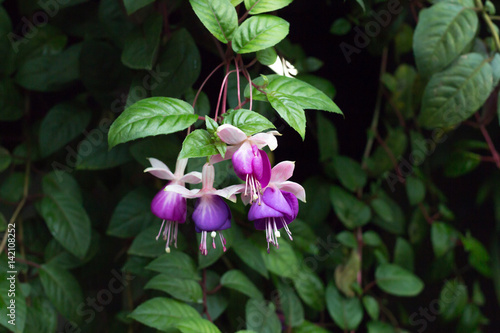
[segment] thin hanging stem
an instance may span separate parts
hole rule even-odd
[[[214,73],[224,65],[226,63],[222,62],[224,63],[221,63],[216,67],[212,71],[206,78],[203,82],[198,90],[197,94],[196,94],[192,104],[193,108],[195,107],[197,100],[204,86]]]
[[[240,83],[240,71],[238,66],[239,61],[241,58],[241,56],[239,54],[235,59],[235,64],[237,76],[237,89],[238,105],[241,105],[241,101],[240,90],[241,90]]]

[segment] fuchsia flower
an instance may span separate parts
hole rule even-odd
[[[195,228],[197,232],[201,232],[200,250],[202,254],[207,255],[206,239],[209,232],[212,238],[212,246],[216,249],[215,240],[218,231],[224,251],[226,251],[226,241],[223,236],[221,231],[231,227],[231,213],[227,204],[221,197],[225,198],[234,202],[236,201],[236,194],[242,191],[242,185],[238,185],[230,186],[224,189],[216,190],[213,186],[215,172],[213,165],[206,163],[203,168],[202,173],[202,189],[189,190],[182,186],[176,185],[170,185],[166,187],[166,191],[171,191],[177,193],[183,197],[192,199],[196,197],[195,208],[192,217],[195,224]]]
[[[157,193],[153,199],[151,205],[151,210],[155,215],[163,220],[163,221],[156,239],[161,235],[163,229],[163,239],[166,240],[166,252],[170,254],[170,245],[173,241],[176,248],[177,246],[178,223],[185,223],[187,210],[186,205],[186,200],[178,193],[167,191],[166,187]],[[148,172],[160,179],[171,180],[167,185],[174,185],[182,187],[187,183],[195,184],[201,182],[201,173],[197,172],[192,172],[184,175],[184,171],[187,164],[188,159],[181,159],[177,160],[175,173],[172,173],[168,167],[162,162],[154,158],[148,158],[152,166],[143,171]],[[166,221],[165,230],[163,228]]]
[[[264,190],[260,202],[254,201],[249,211],[248,218],[250,221],[254,221],[255,228],[259,230],[266,230],[266,237],[268,244],[268,254],[269,252],[269,242],[279,248],[278,240],[281,236],[279,229],[284,228],[291,240],[293,240],[288,225],[296,218],[299,209],[298,204],[298,199],[305,202],[305,191],[302,185],[287,180],[292,176],[295,164],[289,161],[283,161],[275,166],[272,170],[269,183]],[[246,200],[242,195],[242,200]]]
[[[277,149],[277,141],[275,136],[280,134],[275,131],[264,133],[259,133],[249,137],[242,131],[236,127],[228,124],[224,124],[217,128],[217,134],[222,141],[230,145],[227,149],[225,159],[232,158],[233,166],[237,176],[245,182],[244,196],[249,196],[249,203],[260,198],[261,189],[267,186],[270,180],[271,166],[267,154],[260,149],[268,145],[271,150]],[[223,160],[220,155],[212,159],[213,163]]]

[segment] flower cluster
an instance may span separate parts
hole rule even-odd
[[[231,211],[224,199],[236,202],[236,195],[240,193],[243,203],[251,205],[247,218],[253,222],[256,229],[265,231],[269,254],[269,243],[279,248],[278,240],[281,236],[280,229],[284,229],[288,236],[292,241],[292,234],[288,226],[296,217],[299,209],[298,200],[305,202],[305,192],[303,186],[287,180],[292,176],[295,166],[293,162],[283,161],[272,168],[267,153],[261,149],[267,145],[273,151],[277,146],[276,136],[280,134],[275,131],[248,136],[235,126],[224,124],[217,129],[217,136],[228,145],[225,156],[215,155],[203,167],[202,173],[194,172],[183,175],[188,159],[179,159],[174,173],[163,163],[153,158],[149,159],[152,166],[144,170],[159,178],[171,181],[154,198],[151,204],[151,209],[154,214],[163,220],[157,239],[163,231],[163,237],[166,242],[166,252],[169,253],[171,244],[177,245],[178,224],[186,221],[187,210],[186,199],[196,199],[192,216],[196,232],[201,233],[200,252],[207,256],[207,237],[209,233],[212,239],[212,247],[216,248],[216,238],[218,233],[223,250],[226,251],[226,240],[221,232],[231,227]],[[215,173],[213,164],[231,158],[236,175],[245,183],[218,189],[213,188]],[[202,182],[202,189],[188,190],[184,183],[196,184]]]

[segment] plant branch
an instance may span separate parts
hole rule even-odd
[[[481,131],[489,148],[492,155],[492,157],[495,162],[496,166],[500,169],[500,156],[496,149],[492,140],[485,126],[482,122],[479,121],[479,117],[480,118],[478,113],[476,113],[476,118],[478,121],[479,128]]]
[[[9,221],[9,225],[11,224],[15,224],[16,221],[28,198],[29,182],[30,169],[31,161],[28,159],[25,170],[25,174],[23,190],[23,196],[21,200],[18,204],[14,212]],[[2,253],[6,244],[8,235],[10,233],[6,232],[5,232],[4,236],[0,245],[0,254]]]
[[[487,25],[491,33],[497,49],[500,53],[500,39],[495,27],[494,23],[493,23],[491,18],[485,10],[485,9],[481,0],[475,0],[477,7],[481,10],[483,18]]]
[[[374,113],[370,127],[367,144],[366,144],[362,160],[362,168],[365,169],[367,168],[366,161],[369,156],[374,142],[375,136],[373,135],[377,129],[380,116],[381,105],[382,99],[383,89],[383,85],[381,79],[384,74],[385,74],[387,66],[388,48],[384,47],[382,54],[380,69],[379,80],[379,86],[377,94],[375,106]]]
[[[206,269],[203,269],[202,274],[202,279],[201,284],[203,295],[203,311],[210,322],[213,322],[210,315],[208,311],[207,299],[206,280]]]

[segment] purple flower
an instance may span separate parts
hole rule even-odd
[[[197,199],[195,203],[195,209],[193,213],[192,218],[195,224],[195,231],[201,233],[200,252],[206,256],[208,253],[206,243],[208,232],[213,239],[212,244],[213,248],[216,248],[215,241],[218,232],[224,251],[226,251],[226,241],[223,236],[221,231],[227,229],[231,226],[231,213],[229,207],[221,197],[228,199],[232,201],[236,201],[236,193],[240,193],[243,189],[242,185],[238,185],[230,186],[224,189],[216,190],[213,186],[215,173],[213,165],[206,163],[203,168],[202,173],[202,189],[188,190],[185,187],[177,185],[170,185],[165,188],[169,191],[175,192],[185,198]]]
[[[248,218],[250,221],[254,221],[254,225],[257,230],[266,230],[266,239],[268,243],[268,254],[269,252],[269,243],[279,248],[278,239],[281,236],[280,229],[284,228],[291,241],[293,240],[291,232],[288,226],[297,216],[299,208],[298,203],[298,199],[305,202],[305,192],[302,186],[296,183],[287,180],[292,176],[294,168],[294,162],[284,161],[275,166],[271,172],[271,178],[269,184],[264,190],[260,201],[254,201],[249,211]]]
[[[280,134],[275,131],[264,133],[259,133],[249,137],[242,131],[236,127],[228,124],[224,124],[217,128],[217,134],[222,141],[230,145],[227,149],[225,157],[226,159],[231,157],[234,169],[237,176],[245,182],[245,188],[244,195],[249,197],[249,202],[259,199],[262,188],[266,187],[269,182],[271,173],[271,167],[268,156],[261,148],[268,146],[273,151],[277,146],[277,141],[275,136]],[[212,158],[212,162],[214,163],[222,159],[220,155]]]
[[[166,240],[166,252],[170,253],[170,245],[173,241],[175,247],[177,247],[177,243],[178,223],[185,223],[187,210],[186,203],[186,199],[179,194],[174,192],[170,192],[165,188],[156,194],[151,203],[151,209],[152,213],[163,220],[163,221],[156,239],[158,240],[163,230],[163,239]],[[144,172],[148,172],[161,179],[170,180],[169,185],[175,184],[184,187],[185,182],[194,184],[201,182],[201,174],[198,172],[192,172],[184,175],[184,171],[187,164],[188,159],[181,159],[177,161],[175,173],[172,173],[168,167],[162,162],[154,158],[150,158],[151,167],[144,170]],[[165,229],[163,228],[166,223]]]

